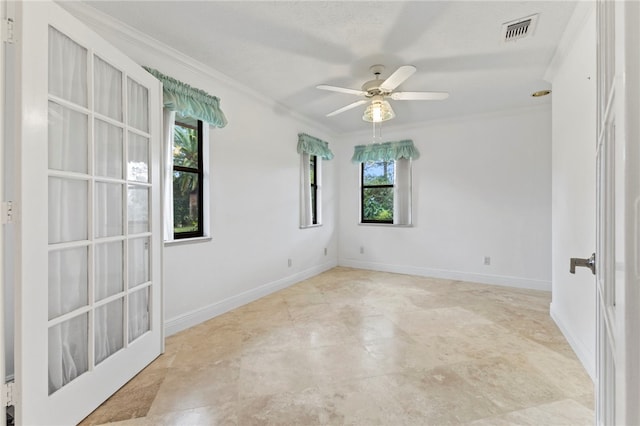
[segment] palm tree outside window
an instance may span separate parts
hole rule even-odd
[[[203,236],[203,121],[177,114],[174,129],[173,174],[174,239],[199,237]]]

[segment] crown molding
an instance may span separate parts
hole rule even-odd
[[[80,1],[67,1],[56,3],[86,24],[89,28],[108,38],[114,37],[145,50],[150,50],[157,55],[176,61],[189,70],[206,78],[212,79],[246,95],[258,102],[270,108],[286,112],[295,120],[315,130],[324,132],[335,138],[340,135],[335,130],[320,122],[289,108],[283,104],[272,99],[219,71],[140,31]],[[309,133],[308,129],[303,131]]]

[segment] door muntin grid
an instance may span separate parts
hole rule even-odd
[[[49,164],[48,202],[49,224],[49,320],[48,325],[49,395],[55,392],[133,343],[151,329],[152,272],[150,204],[151,198],[149,112],[149,96],[147,88],[128,75],[50,25],[49,32],[49,132],[48,150]],[[130,254],[130,248],[138,249],[142,240],[143,251]]]

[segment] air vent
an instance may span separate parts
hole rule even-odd
[[[502,24],[502,38],[503,42],[508,42],[518,40],[527,37],[532,36],[535,30],[538,16],[537,14]]]

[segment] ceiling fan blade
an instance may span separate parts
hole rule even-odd
[[[332,112],[326,115],[328,117],[334,116],[341,113],[361,105],[366,103],[369,101],[365,100],[359,100],[339,109]]]
[[[335,86],[325,85],[319,85],[315,87],[318,89],[343,93],[356,95],[363,96],[367,93],[361,90],[360,90],[345,88]]]
[[[417,71],[416,67],[410,65],[406,65],[400,67],[380,85],[380,89],[390,93],[392,91],[406,80]]]
[[[395,92],[390,95],[391,99],[396,100],[441,100],[445,99],[449,97],[449,92]]]

